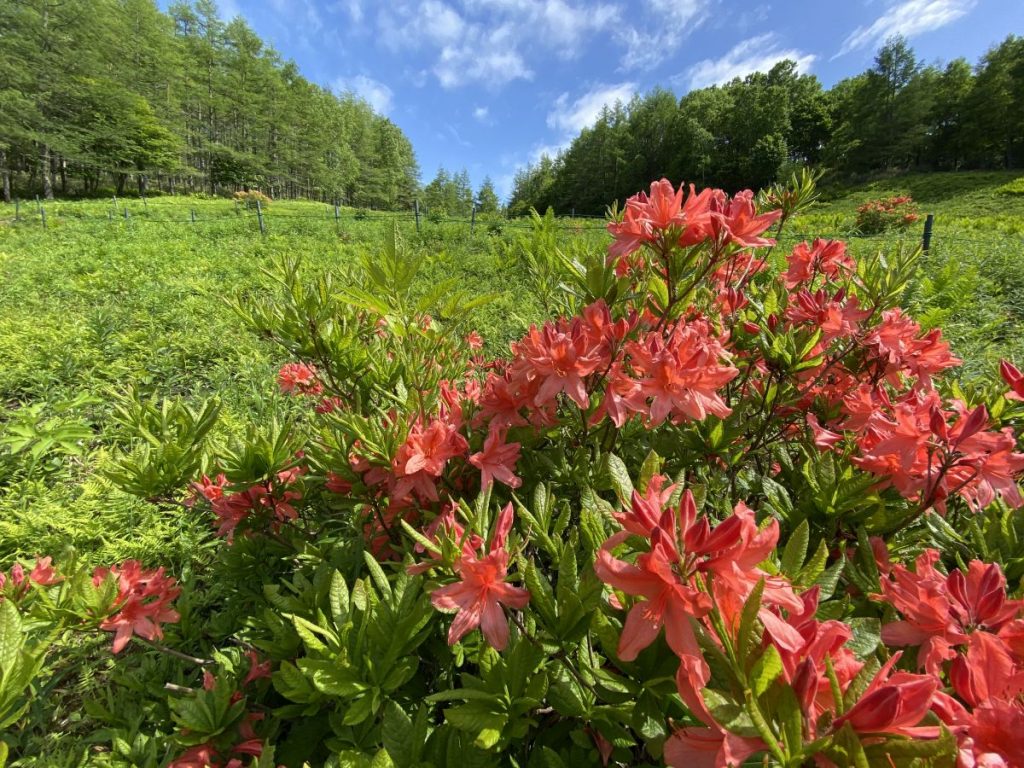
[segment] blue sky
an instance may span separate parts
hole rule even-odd
[[[596,116],[602,105],[660,85],[679,93],[768,68],[779,59],[790,58],[829,86],[870,66],[875,51],[888,34],[903,33],[926,63],[964,56],[972,62],[1009,33],[1024,34],[1024,0],[612,0],[218,0],[223,17],[241,14],[265,41],[296,62],[307,78],[340,91],[353,90],[398,124],[413,142],[426,183],[442,164],[450,170],[468,169],[475,186],[488,174],[505,197],[517,168],[563,146]]]

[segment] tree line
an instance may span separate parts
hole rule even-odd
[[[922,64],[902,37],[892,38],[880,49],[871,68],[826,90],[814,75],[799,74],[794,61],[781,61],[766,73],[755,73],[724,85],[693,90],[680,99],[668,90],[656,89],[625,104],[606,106],[593,126],[585,129],[556,157],[545,156],[516,175],[508,213],[519,216],[531,209],[600,214],[614,200],[622,201],[657,178],[665,177],[733,190],[762,187],[806,164],[824,168],[836,179],[894,170],[947,170],[1021,167],[1024,163],[1024,37],[1011,36],[988,51],[974,67],[961,57],[942,67]]]
[[[475,194],[472,188],[468,172],[464,169],[454,175],[441,166],[432,181],[425,185],[419,197],[421,207],[429,214],[445,216],[470,216],[475,206],[476,211],[487,214],[498,213],[502,206],[490,177],[486,176]]]
[[[409,207],[417,191],[419,171],[412,145],[400,129],[350,92],[339,95],[304,78],[295,65],[262,41],[241,17],[223,23],[212,0],[177,1],[163,14],[152,0],[8,0],[0,3],[0,166],[4,199],[9,202],[12,194],[95,194],[110,184],[119,195],[131,182],[141,195],[156,185],[165,191],[222,193],[255,188],[277,197],[304,197],[378,208]]]

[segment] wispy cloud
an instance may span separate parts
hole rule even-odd
[[[338,78],[332,84],[335,91],[339,93],[350,92],[355,94],[366,101],[376,112],[386,115],[390,112],[393,106],[393,92],[386,84],[364,75],[358,75],[350,78]]]
[[[639,69],[644,70],[650,69],[674,55],[689,35],[700,26],[708,17],[713,0],[648,0],[643,3],[637,3],[637,9],[643,8],[645,21],[638,24],[627,24],[620,26],[617,35],[619,40],[626,48],[621,63],[625,70]]]
[[[781,48],[774,34],[768,33],[742,41],[731,49],[722,57],[705,59],[688,68],[686,72],[673,78],[673,84],[681,89],[688,90],[726,83],[737,77],[742,77],[755,72],[768,72],[777,62],[787,59],[793,60],[800,72],[807,72],[816,59],[815,55],[791,48]]]
[[[436,55],[432,70],[441,86],[451,89],[477,82],[496,88],[514,80],[533,78],[533,69],[528,62],[537,54],[570,59],[582,54],[592,33],[612,28],[621,16],[618,6],[606,2],[586,3],[579,0],[413,0],[396,0],[382,6],[377,16],[378,40],[393,53],[412,48],[433,50]]]
[[[508,24],[489,30],[475,26],[468,30],[459,42],[445,47],[441,50],[433,71],[442,87],[450,89],[472,83],[479,83],[494,89],[517,79],[532,79],[533,73],[516,47],[514,29]]]
[[[964,16],[972,10],[976,4],[976,0],[906,0],[892,6],[871,24],[857,28],[845,39],[839,51],[833,58],[837,58],[852,51],[879,44],[889,36],[902,35],[908,38],[940,28]]]
[[[478,106],[473,111],[473,115],[474,119],[481,123],[485,124],[489,123],[490,117],[489,108],[485,106]]]
[[[587,92],[570,102],[569,93],[562,93],[556,100],[553,108],[547,116],[547,125],[551,128],[559,131],[564,134],[574,135],[595,122],[604,106],[612,106],[617,102],[627,103],[637,91],[637,84],[633,82],[624,82],[619,84],[594,86]]]

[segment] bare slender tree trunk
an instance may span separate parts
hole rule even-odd
[[[0,176],[2,176],[2,190],[3,200],[6,204],[11,202],[11,193],[10,170],[7,165],[7,154],[5,150],[0,150]]]
[[[46,200],[54,200],[53,185],[53,171],[51,163],[50,149],[48,145],[44,145],[40,169],[43,185],[43,195]]]

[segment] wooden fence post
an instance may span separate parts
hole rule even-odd
[[[474,203],[471,210],[471,236],[475,230],[476,206]]]
[[[196,222],[196,213],[194,208],[190,210],[191,222],[194,225]]]
[[[416,228],[417,232],[420,232],[420,208],[418,199],[414,201]]]
[[[922,250],[927,254],[930,248],[933,231],[934,215],[932,214],[928,214],[925,221],[922,242]]]
[[[45,229],[46,227],[46,215],[44,206],[40,205],[40,211],[42,227]]]
[[[264,221],[260,201],[258,199],[256,200],[257,214],[261,236],[266,234]]]

